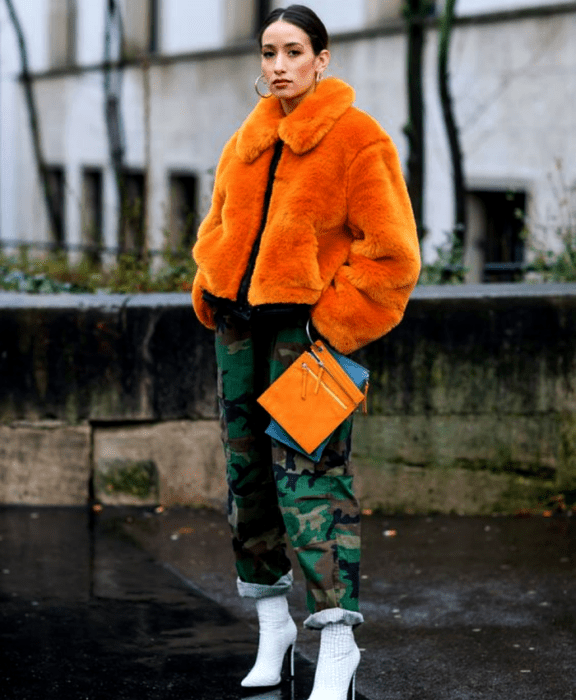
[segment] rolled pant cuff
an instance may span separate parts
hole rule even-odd
[[[311,629],[323,629],[327,624],[340,623],[355,627],[364,622],[363,616],[358,612],[348,610],[341,608],[329,608],[310,615],[304,622],[304,626]]]
[[[256,599],[286,595],[291,589],[293,584],[293,575],[291,570],[284,575],[273,585],[268,585],[245,582],[238,578],[237,585],[238,592],[241,597],[255,598]]]

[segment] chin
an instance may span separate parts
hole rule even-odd
[[[272,92],[278,97],[287,100],[293,100],[304,97],[308,92],[308,90],[303,90],[299,89],[295,90],[291,89],[289,90],[277,90]]]

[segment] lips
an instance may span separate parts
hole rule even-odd
[[[291,81],[285,80],[277,80],[273,82],[273,85],[276,87],[283,87],[287,86],[290,82]]]

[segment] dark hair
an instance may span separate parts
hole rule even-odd
[[[316,13],[307,7],[302,5],[291,5],[287,8],[278,8],[272,11],[264,21],[258,35],[258,40],[261,47],[263,34],[268,27],[275,22],[281,20],[290,23],[304,31],[310,39],[313,51],[315,55],[319,55],[321,51],[327,49],[329,44],[329,37],[325,26]]]

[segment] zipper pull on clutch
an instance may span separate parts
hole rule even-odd
[[[301,394],[302,401],[306,399],[306,394],[308,371],[308,367],[304,362],[301,366],[302,371]]]
[[[320,366],[316,382],[315,391],[313,393],[318,394],[324,369],[325,368],[321,367]]]
[[[362,402],[362,411],[363,415],[367,415],[367,398],[369,387],[369,382],[367,381],[366,380],[364,392],[364,396]]]

